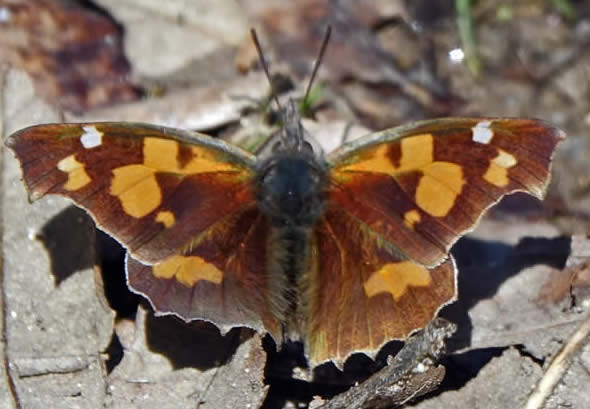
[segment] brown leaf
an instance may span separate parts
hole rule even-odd
[[[140,93],[127,79],[130,67],[122,49],[122,29],[109,18],[95,11],[81,8],[74,3],[56,0],[36,0],[18,1],[0,0],[0,8],[5,16],[0,28],[0,59],[24,70],[34,79],[37,92],[46,100],[57,104],[64,109],[79,113],[90,109],[115,103],[130,101],[139,97]]]
[[[549,302],[556,303],[563,300],[568,296],[572,294],[575,289],[579,288],[581,289],[590,287],[590,260],[583,263],[560,271],[552,272],[551,276],[540,291],[539,300]]]

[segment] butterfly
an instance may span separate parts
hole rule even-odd
[[[457,269],[449,250],[458,239],[475,227],[485,210],[509,193],[523,191],[542,199],[548,183],[553,152],[565,133],[540,120],[511,118],[446,118],[422,121],[369,134],[346,144],[326,155],[315,151],[305,139],[296,101],[290,99],[282,111],[283,128],[270,154],[258,156],[216,138],[195,132],[139,123],[109,122],[37,125],[11,134],[6,142],[20,162],[25,183],[33,200],[48,194],[64,195],[89,212],[97,226],[127,248],[126,271],[129,289],[148,298],[157,314],[173,314],[185,320],[209,320],[224,333],[235,327],[249,327],[261,333],[269,333],[278,344],[287,339],[302,340],[311,367],[330,361],[341,367],[350,354],[361,352],[373,357],[386,342],[403,339],[424,326],[457,295]]]

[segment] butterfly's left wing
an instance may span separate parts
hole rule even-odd
[[[447,257],[448,252],[456,240],[474,227],[485,210],[506,194],[521,190],[541,199],[549,182],[551,161],[556,144],[566,136],[562,131],[541,121],[530,119],[480,118],[447,118],[418,122],[372,134],[346,145],[329,155],[331,184],[326,200],[335,202],[362,223],[393,245],[400,256],[428,266],[435,266]]]

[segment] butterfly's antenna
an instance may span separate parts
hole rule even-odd
[[[306,101],[309,95],[313,83],[324,55],[330,38],[331,32],[331,25],[328,25],[324,37],[319,53],[314,65],[311,77],[308,84],[303,101]]]
[[[274,99],[277,104],[280,111],[282,111],[282,107],[279,101],[273,82],[271,78],[265,58],[257,36],[255,29],[251,27],[250,33],[258,53],[260,62],[262,66],[271,88],[272,95]]]

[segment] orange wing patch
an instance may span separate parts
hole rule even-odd
[[[508,173],[509,169],[518,163],[517,159],[512,155],[500,149],[498,151],[498,155],[489,162],[489,166],[484,175],[483,176],[484,180],[498,187],[504,187],[508,185],[510,180],[509,181]]]
[[[177,141],[153,137],[146,137],[143,141],[143,162],[144,166],[155,171],[175,173],[176,174],[187,175],[199,173],[226,172],[234,172],[237,170],[235,165],[227,162],[220,162],[218,153],[217,156],[214,151],[197,146],[192,146],[180,145]]]
[[[130,165],[118,168],[112,170],[113,176],[109,192],[112,195],[118,198],[125,213],[135,218],[140,218],[147,215],[159,207],[162,203],[162,192],[155,175],[155,170],[142,165]]]
[[[161,223],[167,228],[168,228],[172,227],[175,223],[175,218],[174,213],[164,210],[165,211],[160,211],[156,216],[156,221]]]
[[[193,287],[198,281],[203,280],[216,284],[220,284],[223,280],[223,272],[212,264],[206,262],[203,258],[196,256],[183,256],[175,255],[158,264],[153,266],[152,271],[155,277],[159,278],[168,279],[174,278],[182,284],[188,287]]]
[[[91,182],[91,178],[86,171],[83,163],[76,161],[75,155],[71,155],[59,161],[56,165],[57,169],[67,174],[67,180],[63,186],[66,191],[75,191],[87,186]]]
[[[386,144],[382,144],[359,152],[357,156],[347,164],[342,165],[339,169],[340,172],[372,172],[389,174],[393,176],[398,173],[419,169],[432,163],[433,161],[433,134],[422,134],[413,136],[403,139],[400,143],[400,153],[398,154],[392,150],[390,145]]]
[[[400,143],[401,153],[400,160],[400,165],[396,172],[404,172],[422,168],[430,164],[434,161],[433,157],[434,139],[432,134],[421,134],[405,138]]]
[[[423,174],[418,183],[415,194],[415,200],[417,205],[423,210],[433,216],[440,217],[446,216],[453,207],[457,198],[461,193],[463,185],[466,183],[463,177],[462,167],[454,163],[438,161],[440,162],[433,162],[421,168]]]
[[[410,291],[408,287],[426,287],[432,284],[432,279],[428,270],[424,266],[408,261],[401,261],[403,262],[388,263],[375,272],[371,273],[369,279],[365,281],[363,285],[365,293],[368,297],[373,297],[382,293],[389,293],[396,301]]]
[[[404,221],[404,222],[409,228],[413,229],[415,224],[419,222],[420,222],[421,218],[420,213],[415,209],[406,212],[403,217]]]

